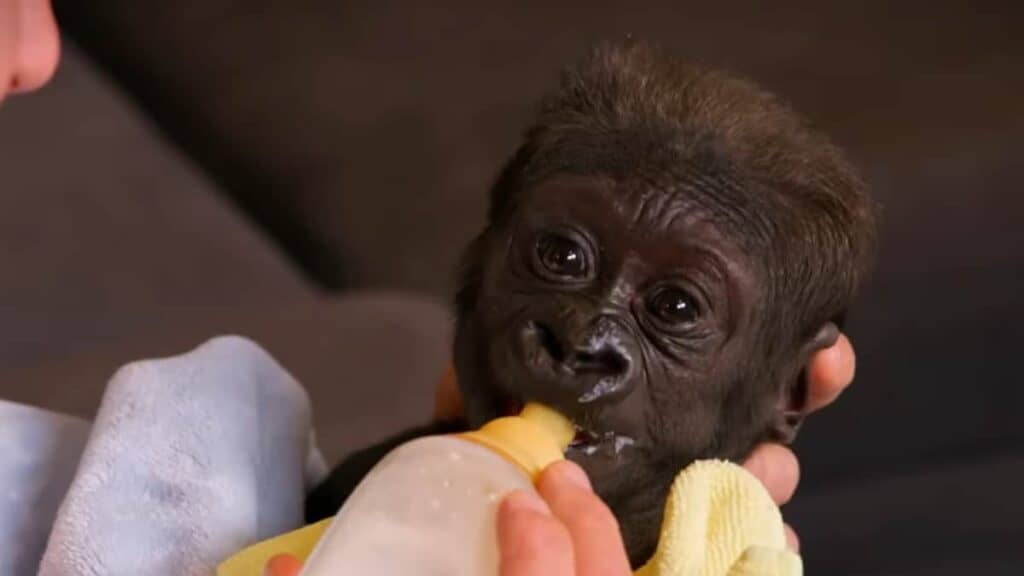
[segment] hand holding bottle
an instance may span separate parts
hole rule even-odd
[[[515,491],[506,496],[499,507],[497,518],[501,576],[628,576],[631,572],[615,518],[607,507],[593,492],[584,471],[572,462],[562,461],[549,466],[537,480],[536,485],[540,498],[527,492]],[[293,557],[277,556],[268,563],[266,576],[297,576],[302,564]]]

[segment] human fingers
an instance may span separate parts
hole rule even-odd
[[[744,467],[762,482],[774,501],[779,505],[785,504],[793,495],[798,485],[800,474],[799,463],[794,453],[786,447],[776,443],[763,443],[755,447],[744,463]]]
[[[537,480],[537,490],[548,504],[554,515],[565,525],[572,540],[577,576],[625,576],[632,574],[617,520],[608,507],[593,491],[584,471],[577,465],[569,461],[562,461],[549,466]]]
[[[852,383],[856,368],[856,358],[851,342],[844,334],[840,333],[835,343],[831,346],[818,351],[812,356],[806,372],[808,395],[806,407],[808,412],[817,410],[831,403]]]
[[[500,557],[499,576],[572,576],[576,573],[573,567],[573,543],[567,530],[552,514],[548,505],[535,494],[516,490],[504,498],[499,507],[497,517],[497,531]]]
[[[10,89],[14,92],[27,92],[43,86],[53,75],[59,59],[60,45],[59,36],[50,1],[46,0],[23,1],[14,3],[20,7],[18,11],[19,23],[19,33],[16,46],[14,74],[10,81]]]

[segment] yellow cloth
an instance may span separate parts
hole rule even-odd
[[[759,480],[741,467],[724,461],[706,460],[693,463],[678,475],[671,488],[666,505],[658,547],[652,558],[635,576],[799,576],[803,573],[800,557],[787,550],[783,521],[779,510]]]
[[[682,471],[673,483],[667,502],[657,551],[650,561],[636,572],[637,576],[802,576],[802,563],[800,557],[787,550],[781,513],[760,482],[740,466],[722,461],[697,461]],[[329,520],[320,522],[249,547],[218,566],[217,576],[261,576],[268,560],[276,554],[288,553],[305,560],[326,528]]]

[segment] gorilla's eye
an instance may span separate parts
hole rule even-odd
[[[655,291],[648,300],[647,305],[651,314],[660,321],[666,324],[674,326],[689,324],[695,321],[699,315],[697,300],[687,292],[677,287],[665,287]]]
[[[536,256],[544,274],[558,278],[569,279],[580,279],[586,277],[588,270],[587,253],[583,246],[571,239],[558,235],[544,235],[538,241],[536,247]]]

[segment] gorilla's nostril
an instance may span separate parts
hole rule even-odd
[[[626,356],[618,349],[608,346],[595,351],[585,350],[578,350],[573,354],[572,363],[572,368],[577,374],[590,373],[615,376],[624,374],[628,370],[629,362]]]
[[[535,331],[536,336],[541,348],[557,363],[562,363],[565,358],[565,352],[558,338],[551,328],[539,322],[530,322],[531,329]]]

